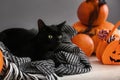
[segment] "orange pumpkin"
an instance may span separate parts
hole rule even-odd
[[[0,73],[2,71],[4,62],[3,59],[3,55],[1,49],[0,52]]]
[[[93,36],[92,39],[94,43],[94,51],[95,53],[97,48],[99,41],[100,43],[100,40],[97,35],[97,34]]]
[[[76,21],[73,25],[73,28],[78,32],[84,32],[87,28],[87,26],[82,24],[79,20],[77,23]]]
[[[109,11],[108,7],[105,1],[104,3],[103,0],[85,0],[87,1],[83,1],[79,6],[77,11],[77,15],[79,19],[81,22],[82,23],[85,25],[97,26],[100,25],[107,20],[108,15]]]
[[[77,45],[78,45],[78,47],[82,49],[84,51],[87,56],[91,56],[92,52],[93,54],[94,48],[94,44],[92,39],[90,39],[92,38],[85,34],[78,34],[76,35],[72,38],[72,42]]]

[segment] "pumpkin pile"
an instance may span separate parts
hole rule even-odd
[[[105,49],[107,47],[105,46],[104,48],[105,43],[104,45],[104,42],[106,43],[106,41],[102,42],[98,35],[99,33],[99,31],[103,30],[112,31],[113,29],[114,28],[114,32],[111,33],[111,35],[117,35],[118,38],[119,36],[119,30],[116,28],[113,27],[115,26],[115,25],[108,21],[107,20],[109,13],[109,8],[105,0],[84,0],[79,6],[77,12],[78,20],[80,20],[76,22],[73,24],[73,28],[74,27],[76,31],[78,31],[79,34],[77,36],[76,35],[74,39],[74,36],[72,40],[73,42],[73,43],[77,44],[80,48],[84,47],[83,51],[87,53],[86,54],[87,56],[91,56],[94,53],[98,55],[100,55],[102,53],[104,53],[99,50],[101,48]],[[91,45],[91,41],[89,38],[88,41],[84,40],[82,42],[80,38],[86,39],[84,38],[89,36],[91,38],[93,42],[93,45]],[[81,34],[84,35],[82,34],[89,35],[87,36],[81,37],[83,36],[79,35]],[[97,58],[101,61],[100,57],[101,58],[100,56],[98,57]],[[89,46],[88,45],[92,47],[90,48],[86,47]],[[82,43],[87,43],[87,45],[85,44]],[[94,44],[94,48],[93,50],[93,46]],[[89,52],[89,53],[87,52],[88,50]],[[98,43],[102,43],[100,44]],[[106,62],[105,64],[107,64]]]
[[[113,35],[113,31],[114,32],[116,28],[120,26],[120,21],[116,23],[114,28],[109,32],[109,35],[108,33],[104,39],[104,37],[102,38],[101,39],[96,50],[96,57],[104,64],[120,64],[120,55],[119,57],[120,53],[120,37],[117,35]],[[106,33],[104,32],[102,33],[100,34],[102,34]]]
[[[98,32],[103,29],[111,31],[109,30],[112,30],[114,28],[114,24],[110,23],[112,22],[107,21],[108,16],[109,12],[109,9],[107,4],[105,0],[85,0],[81,3],[80,4],[78,8],[77,13],[77,14],[79,21],[75,22],[73,25],[73,26],[75,29],[76,30],[77,30],[79,34],[85,34],[91,36],[89,37],[93,40],[94,46],[94,51],[93,49],[92,51],[91,48],[87,48],[85,49],[87,50],[83,49],[84,53],[85,52],[89,51],[89,49],[91,50],[90,52],[90,53],[86,53],[86,55],[91,56],[92,54],[92,53],[96,53],[96,50],[98,46],[98,44],[100,41],[100,39],[98,37]],[[82,43],[84,43],[87,41],[80,41],[80,39],[74,38],[78,40],[78,41],[72,39],[73,43],[77,44],[77,45]],[[116,29],[113,34],[118,34],[118,29]],[[89,44],[90,41],[91,43],[90,39],[86,40],[88,41],[89,45],[91,45],[91,47],[93,47],[93,44],[92,46],[90,42]],[[80,48],[83,47],[87,46],[86,47],[88,46],[86,45],[83,44],[83,45],[80,46],[80,45],[79,46]],[[85,38],[84,36],[83,38]],[[76,43],[77,42],[79,43]]]

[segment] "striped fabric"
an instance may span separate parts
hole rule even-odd
[[[35,61],[30,61],[32,60],[28,57],[24,57],[20,58],[11,54],[7,48],[6,48],[2,42],[0,42],[0,48],[2,51],[4,55],[4,67],[1,74],[0,75],[0,79],[5,80],[60,80],[59,76],[69,75],[85,73],[90,71],[91,70],[91,66],[88,59],[87,58],[83,51],[74,44],[72,43],[70,39],[77,33],[73,28],[67,25],[66,24],[63,28],[63,39],[61,43],[58,47],[54,52],[53,58],[47,60]]]
[[[56,73],[59,75],[70,75],[83,73],[88,72],[91,70],[91,66],[86,56],[82,50],[77,47],[77,46],[73,44],[70,44],[66,43],[68,44],[62,43],[59,47],[55,54],[55,61],[56,59],[59,63],[60,62],[61,65],[58,66],[56,70]]]
[[[4,68],[1,75],[0,76],[0,80],[44,80],[44,76],[43,78],[42,76],[38,74],[38,75],[27,73],[24,72],[19,69],[18,66],[17,67],[14,63],[10,62],[5,58],[4,57],[4,61],[5,63]]]

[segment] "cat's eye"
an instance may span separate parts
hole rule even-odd
[[[61,35],[59,35],[58,38],[60,39],[64,36]]]
[[[52,35],[48,35],[48,38],[51,39],[54,37]]]

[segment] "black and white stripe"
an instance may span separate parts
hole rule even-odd
[[[64,25],[62,28],[62,31],[66,33],[69,37],[70,39],[75,35],[78,33],[73,27],[68,25]]]
[[[72,45],[68,46],[68,43],[65,47],[65,43],[63,47],[61,44],[61,48],[58,49],[60,50],[55,53],[56,58],[55,56],[56,59],[54,60],[58,60],[61,64],[60,66],[56,68],[56,73],[59,75],[68,75],[77,74],[89,72],[91,70],[91,66],[86,56],[83,51],[76,46],[77,45]]]
[[[5,71],[3,72],[2,72],[1,76],[2,74],[1,79],[4,80],[43,80],[44,78],[42,75],[36,74],[25,73],[19,70],[19,69],[14,63],[10,62],[5,58],[4,59],[4,63],[5,63],[4,67]]]

